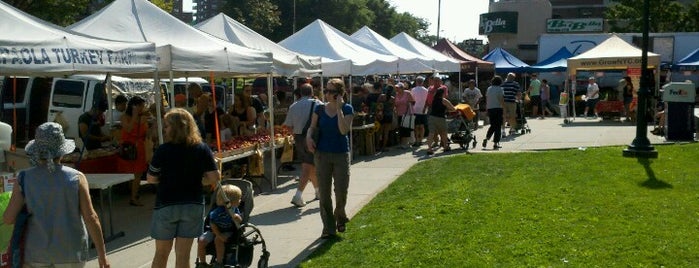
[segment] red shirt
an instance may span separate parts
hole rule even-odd
[[[428,93],[426,101],[426,107],[430,107],[432,103],[434,96],[437,90],[437,89],[434,88],[434,86],[430,86],[428,89]],[[448,88],[444,85],[440,85],[439,88],[444,89],[444,93],[443,97],[446,98],[448,98],[449,94],[448,93]]]

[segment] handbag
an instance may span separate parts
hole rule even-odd
[[[291,143],[288,137],[286,137],[284,141],[283,149],[282,154],[280,160],[281,163],[289,163],[293,162],[294,148],[294,147]]]
[[[119,151],[119,157],[125,160],[136,160],[137,158],[137,149],[135,144],[130,142],[123,142],[120,144]]]
[[[412,111],[412,106],[411,104],[409,108],[408,106],[408,113],[403,116],[402,119],[400,126],[403,128],[412,129],[414,129],[415,121],[415,116]]]

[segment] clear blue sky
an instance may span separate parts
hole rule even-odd
[[[478,36],[478,31],[479,15],[488,11],[489,0],[441,0],[441,9],[440,37],[445,37],[453,41],[459,42],[463,40],[472,38],[485,39],[485,36]],[[411,13],[415,16],[427,19],[431,24],[429,28],[430,34],[437,35],[438,4],[440,0],[387,0],[396,8],[398,12],[407,12]],[[183,0],[184,11],[191,11],[192,0]]]

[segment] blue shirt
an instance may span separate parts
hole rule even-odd
[[[316,106],[315,112],[318,116],[319,140],[316,145],[317,151],[336,153],[346,153],[350,151],[349,142],[349,134],[341,134],[338,125],[338,116],[330,117],[325,111],[325,105]],[[342,109],[344,116],[354,115],[354,111],[351,105],[345,103]]]
[[[217,206],[209,212],[209,216],[210,222],[214,224],[218,227],[220,232],[232,232],[237,229],[233,220],[233,219],[224,206]],[[242,217],[239,208],[235,206],[234,213]]]
[[[504,102],[515,102],[517,93],[521,92],[520,85],[515,81],[505,81],[501,86],[504,92]]]

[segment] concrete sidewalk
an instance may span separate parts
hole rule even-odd
[[[303,208],[296,208],[289,203],[297,187],[292,175],[281,178],[279,186],[274,191],[266,192],[255,197],[255,205],[251,222],[260,228],[271,254],[269,262],[271,267],[295,267],[319,245],[322,226],[319,214],[318,201],[310,202]],[[589,120],[580,118],[569,124],[564,124],[561,118],[548,118],[543,120],[535,119],[528,119],[531,133],[503,138],[503,148],[497,151],[482,149],[480,143],[485,136],[486,128],[482,128],[476,131],[478,142],[477,147],[469,151],[474,154],[485,153],[593,147],[630,144],[636,136],[636,127],[629,123],[616,121]],[[452,144],[453,151],[445,152],[440,151],[430,157],[426,156],[424,146],[418,150],[402,150],[395,147],[389,151],[372,156],[364,156],[356,158],[351,168],[351,177],[347,209],[350,217],[354,216],[363,206],[415,163],[429,158],[464,153]],[[149,267],[154,253],[154,242],[149,236],[149,230],[154,196],[151,192],[142,194],[147,207],[128,207],[128,194],[115,196],[115,231],[126,231],[126,236],[106,244],[109,252],[108,257],[113,267]],[[648,133],[649,141],[654,144],[665,143],[663,138]],[[304,200],[312,200],[314,192],[309,184],[304,194]],[[253,266],[255,266],[260,254],[260,246],[256,246]],[[190,261],[194,263],[197,250],[194,244]],[[169,267],[174,267],[174,252],[170,257]],[[97,267],[96,259],[88,263],[88,267]]]

